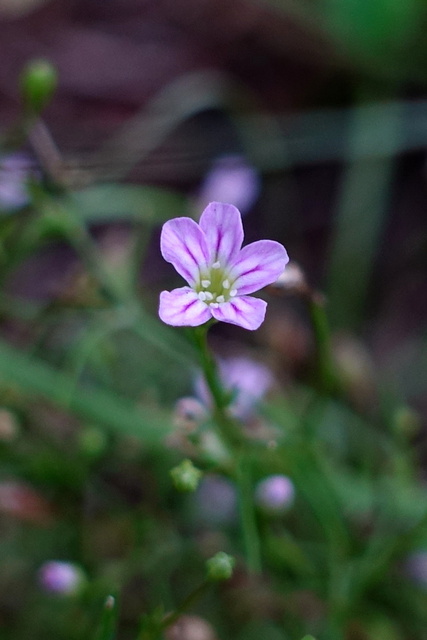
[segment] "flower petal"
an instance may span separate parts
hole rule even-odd
[[[160,319],[167,324],[174,326],[196,326],[206,323],[211,317],[210,310],[205,303],[199,300],[195,291],[188,287],[183,287],[168,291],[164,291],[160,293],[159,315]]]
[[[283,272],[289,260],[286,250],[280,243],[268,240],[261,240],[243,247],[236,259],[230,267],[232,276],[237,279],[233,284],[233,288],[237,289],[238,295],[244,295],[252,293],[276,281]]]
[[[267,304],[264,300],[247,296],[243,296],[234,298],[228,302],[222,303],[216,308],[210,308],[213,317],[219,321],[225,322],[237,325],[249,330],[257,330],[264,320]]]
[[[168,221],[163,225],[160,242],[162,255],[166,261],[170,262],[181,276],[191,285],[198,283],[200,270],[205,268],[209,259],[209,251],[205,236],[203,232],[195,221],[187,217],[180,217]]]
[[[206,208],[202,214],[200,220],[200,227],[205,234],[209,248],[211,252],[211,262],[219,260],[223,267],[236,258],[242,244],[244,235],[240,211],[234,205],[216,202],[212,202]]]

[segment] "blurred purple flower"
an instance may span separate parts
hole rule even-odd
[[[244,356],[238,356],[224,360],[219,360],[218,365],[219,375],[226,391],[232,395],[232,400],[229,407],[232,414],[242,420],[248,419],[253,411],[254,407],[274,385],[274,378],[270,370],[263,364]],[[207,407],[211,404],[211,397],[204,378],[200,374],[195,381],[195,390],[197,395]]]
[[[43,589],[48,592],[60,595],[72,595],[77,593],[81,588],[85,581],[85,577],[81,568],[71,563],[63,561],[49,561],[42,565],[39,570],[38,575],[39,582]]]
[[[295,489],[292,481],[286,476],[278,474],[270,476],[259,482],[255,491],[255,499],[257,504],[263,509],[271,513],[282,513],[292,506],[295,494]]]
[[[403,567],[404,573],[411,579],[419,585],[427,588],[427,550],[421,550],[410,553],[404,562]]]
[[[231,204],[212,202],[203,212],[198,225],[192,218],[183,217],[170,220],[163,225],[161,237],[161,251],[164,259],[172,264],[179,273],[191,285],[160,293],[159,317],[166,323],[175,326],[196,326],[204,324],[212,318],[251,330],[257,329],[264,320],[267,302],[249,295],[274,282],[282,274],[288,261],[287,251],[280,243],[268,240],[255,241],[241,249],[244,236],[240,212]]]
[[[0,158],[0,210],[13,210],[18,209],[29,203],[29,194],[27,186],[27,182],[31,168],[31,164],[29,158],[22,154],[15,153]]]
[[[200,483],[198,488],[193,496],[197,517],[201,520],[203,524],[214,525],[219,525],[232,522],[236,518],[237,510],[237,495],[236,490],[232,482],[218,475],[211,474],[204,477]]]
[[[221,156],[215,160],[211,169],[207,174],[200,187],[196,201],[198,209],[203,209],[211,202],[217,201],[230,203],[237,207],[243,215],[249,210],[255,201],[260,191],[260,178],[255,168],[248,164],[243,156],[237,154]]]

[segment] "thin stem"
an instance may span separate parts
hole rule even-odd
[[[328,321],[323,302],[317,295],[313,294],[308,301],[309,312],[315,340],[316,360],[316,382],[322,392],[328,394],[333,392],[337,389],[338,383],[331,356],[330,332]]]
[[[245,440],[241,431],[227,413],[226,408],[228,403],[228,399],[219,378],[215,361],[208,346],[207,334],[209,323],[195,328],[192,334],[195,340],[199,357],[203,371],[213,402],[213,416],[220,432],[225,442],[233,448],[240,448],[243,444]]]
[[[192,591],[174,611],[166,615],[161,624],[161,631],[167,628],[173,624],[205,593],[212,584],[210,581],[206,580],[197,587],[197,588]]]
[[[137,640],[160,640],[163,636],[163,632],[174,623],[205,593],[212,583],[207,580],[205,580],[189,594],[177,608],[173,611],[159,619],[156,612],[153,616],[147,616],[148,624],[144,624],[137,637]]]
[[[261,572],[260,543],[257,527],[252,494],[252,487],[250,469],[250,463],[247,452],[248,445],[243,432],[227,412],[228,398],[219,378],[215,361],[208,346],[207,334],[210,324],[195,328],[193,333],[196,343],[204,375],[213,400],[213,416],[223,439],[237,457],[236,477],[239,493],[242,532],[248,568],[251,573],[257,573]]]
[[[241,455],[237,467],[237,482],[239,490],[240,508],[243,536],[248,568],[250,573],[257,574],[261,572],[261,550],[253,498],[251,476],[250,461],[247,456]]]

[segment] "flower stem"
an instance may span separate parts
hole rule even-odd
[[[253,574],[257,574],[261,572],[261,561],[260,542],[253,499],[250,466],[250,460],[247,455],[241,455],[237,467],[237,482],[239,490],[241,520],[242,522],[242,529],[247,562],[249,572]]]
[[[322,392],[329,394],[334,392],[337,388],[337,380],[331,356],[330,334],[328,321],[323,301],[315,293],[309,297],[308,304],[309,312],[315,340],[315,349],[316,383]]]
[[[208,345],[207,334],[210,325],[208,323],[199,327],[196,327],[192,333],[197,347],[198,354],[203,371],[213,402],[213,416],[223,439],[231,448],[240,448],[243,444],[245,439],[241,431],[232,419],[227,415],[226,408],[228,403],[228,399],[219,378],[216,364]]]
[[[197,347],[204,375],[213,400],[213,416],[223,439],[233,452],[237,460],[236,475],[236,480],[239,492],[242,532],[248,568],[251,573],[259,573],[261,569],[260,546],[252,494],[252,486],[250,472],[250,462],[247,451],[248,443],[241,429],[227,413],[228,398],[219,378],[216,364],[208,345],[207,334],[210,324],[208,323],[195,329],[193,334]]]
[[[173,611],[165,616],[161,624],[161,631],[167,628],[176,622],[208,589],[212,584],[212,582],[205,580],[189,594],[177,608]]]

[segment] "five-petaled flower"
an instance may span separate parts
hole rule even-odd
[[[189,285],[169,291],[163,291],[160,295],[159,317],[166,323],[175,326],[196,326],[204,324],[212,318],[251,330],[257,329],[264,320],[267,302],[249,295],[276,281],[283,271],[288,261],[287,251],[280,243],[268,240],[260,240],[241,248],[244,236],[240,212],[231,204],[212,202],[202,213],[199,224],[187,217],[175,218],[164,223],[161,235],[161,251],[165,260],[171,263]]]

